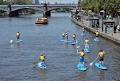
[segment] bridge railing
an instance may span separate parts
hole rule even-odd
[[[77,6],[77,4],[49,4],[46,6]],[[31,6],[35,7],[39,6],[37,7],[42,6],[44,6],[44,4],[40,4],[38,5],[13,5],[11,6],[21,7],[25,6],[26,8],[26,6],[31,7]],[[0,7],[7,7],[9,5],[0,5]]]

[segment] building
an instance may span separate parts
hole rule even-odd
[[[39,4],[39,0],[33,0],[33,4]]]

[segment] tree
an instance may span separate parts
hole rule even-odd
[[[32,4],[32,0],[13,0],[14,4]]]
[[[3,0],[0,0],[0,5],[4,4],[3,3]]]
[[[32,4],[32,0],[3,0],[5,1],[1,0],[0,1],[0,3],[5,4],[20,4],[18,5],[27,4]]]
[[[82,0],[84,1],[79,0],[78,2],[79,6],[81,4],[81,6],[82,8],[87,10],[91,10],[95,12],[98,12],[103,9],[108,13],[111,13],[112,15],[116,14],[116,12],[120,10],[120,6],[119,3],[120,5],[120,0]],[[81,2],[81,3],[80,3],[80,2]]]

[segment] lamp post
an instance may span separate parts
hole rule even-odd
[[[61,4],[61,0],[60,0],[60,4]]]
[[[46,4],[46,0],[44,0],[45,5]]]

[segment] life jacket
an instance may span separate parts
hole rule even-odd
[[[44,59],[45,61],[45,57],[46,56],[42,55],[38,58],[43,61]]]
[[[80,57],[83,57],[85,55],[84,52],[80,52]]]

